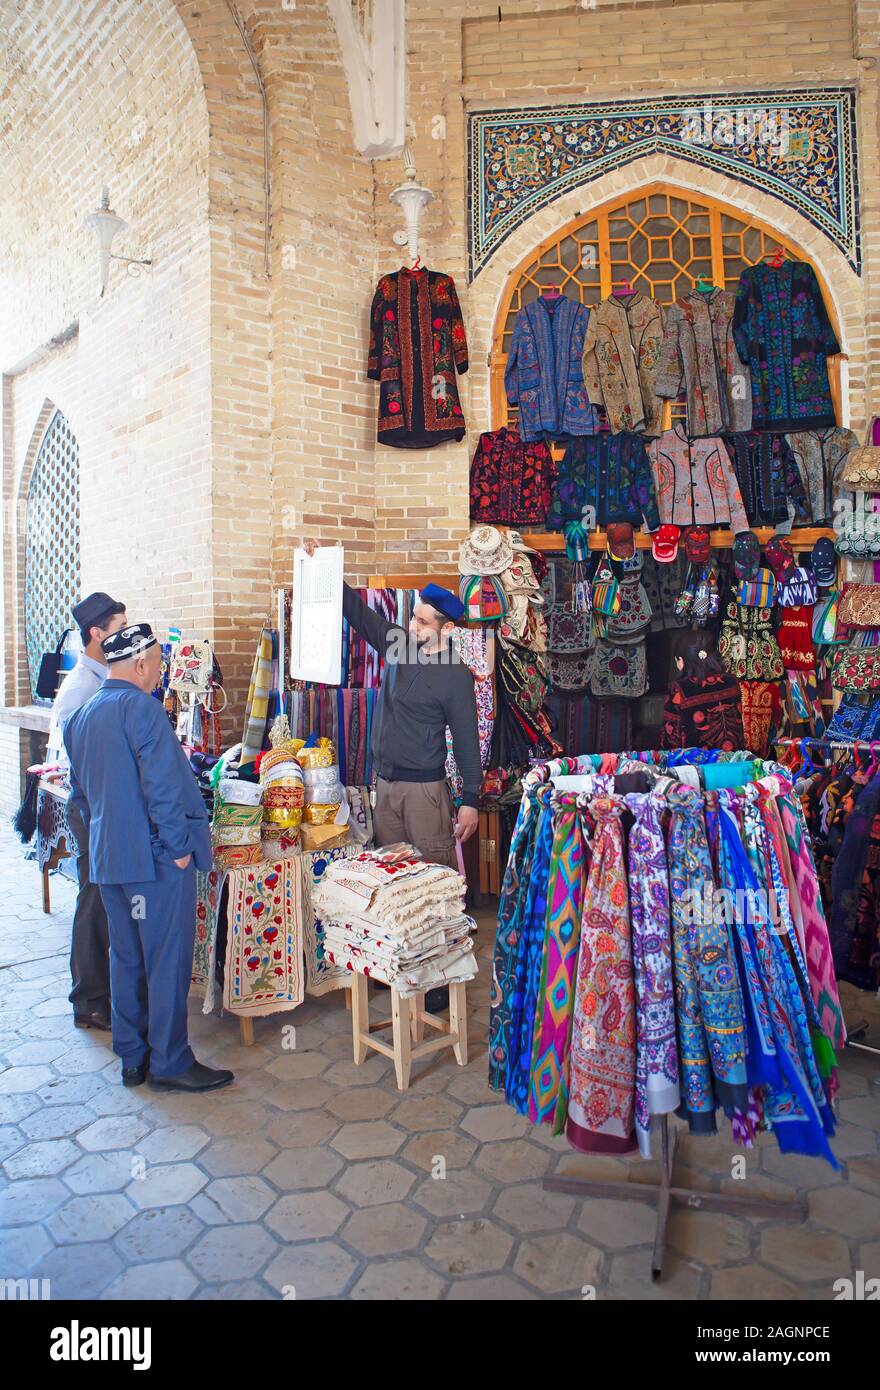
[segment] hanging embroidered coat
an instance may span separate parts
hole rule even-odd
[[[647,446],[653,469],[661,523],[688,527],[693,525],[728,526],[735,533],[748,529],[748,520],[731,460],[720,438],[698,438],[691,441],[681,426],[676,425]]]
[[[835,486],[847,454],[858,445],[858,438],[853,431],[840,427],[830,429],[798,432],[787,436],[803,486],[808,496],[811,522],[814,526],[832,525],[834,520],[833,500],[836,490]]]
[[[706,747],[730,751],[745,748],[742,719],[740,686],[737,680],[729,676],[712,674],[704,678],[682,678],[672,683],[664,701],[664,719],[661,747],[666,748]]]
[[[751,369],[753,428],[789,432],[833,427],[837,423],[829,384],[827,358],[838,355],[841,350],[830,321],[815,274],[808,263],[788,260],[777,269],[763,262],[745,269],[740,277],[733,319],[733,335],[740,358]]]
[[[734,292],[716,288],[710,293],[694,291],[682,297],[666,310],[664,340],[656,383],[657,396],[674,399],[686,391],[688,427],[691,436],[711,436],[725,432],[750,430],[752,418],[751,386],[749,370],[738,357],[732,333],[732,321],[736,297]]]
[[[547,443],[543,440],[524,442],[515,428],[481,433],[472,461],[470,475],[470,520],[476,524],[490,523],[518,527],[524,525],[544,525],[556,475],[556,465]]]
[[[520,434],[525,441],[594,434],[599,425],[596,411],[589,401],[582,373],[583,346],[590,316],[588,308],[562,295],[555,299],[540,298],[526,305],[517,312],[505,374],[505,386],[509,403],[518,406]]]
[[[568,521],[582,521],[584,506],[593,506],[595,518],[591,525],[604,525],[610,521],[629,521],[636,527],[641,527],[643,517],[648,530],[654,530],[660,523],[653,475],[642,437],[632,433],[611,434],[603,432],[591,438],[572,440],[560,465],[553,498],[547,512],[547,526],[559,530]]]
[[[461,311],[453,278],[431,270],[410,271],[405,267],[380,279],[373,299],[367,377],[380,383],[378,425],[378,442],[400,448],[422,449],[465,437],[465,424],[455,376],[468,370],[468,350]]]
[[[663,404],[654,388],[663,337],[663,316],[660,304],[645,294],[637,293],[625,300],[612,295],[591,312],[584,343],[583,374],[590,401],[606,410],[612,432],[636,432],[651,436],[660,435]]]
[[[790,514],[797,525],[809,523],[809,506],[794,454],[784,435],[753,431],[725,435],[724,443],[730,455],[750,526],[773,525],[788,521]]]

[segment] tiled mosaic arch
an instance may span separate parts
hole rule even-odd
[[[42,653],[54,649],[62,632],[71,624],[70,608],[80,598],[80,484],[78,443],[69,423],[60,410],[56,410],[49,422],[38,451],[28,487],[25,541],[24,614],[27,663],[32,696],[36,698],[35,690]]]
[[[720,172],[775,197],[803,215],[843,252],[858,275],[861,261],[858,209],[858,174],[855,93],[850,87],[831,87],[820,89],[787,89],[734,94],[720,93],[555,106],[496,109],[470,112],[468,124],[469,275],[476,279],[503,242],[541,208],[634,160],[657,153]]]

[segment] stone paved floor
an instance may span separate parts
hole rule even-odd
[[[159,1096],[145,1088],[123,1089],[107,1036],[72,1028],[66,953],[74,891],[54,877],[52,916],[40,912],[39,876],[4,826],[0,844],[0,1277],[49,1278],[53,1298],[202,1299],[344,1298],[577,1299],[591,1285],[599,1298],[829,1299],[840,1276],[880,1276],[880,1066],[877,1059],[848,1049],[843,1059],[836,1151],[844,1166],[840,1175],[818,1160],[782,1157],[769,1136],[746,1159],[746,1179],[733,1178],[728,1139],[682,1140],[678,1179],[699,1188],[719,1183],[729,1192],[807,1200],[809,1220],[797,1226],[685,1210],[672,1216],[666,1278],[657,1286],[649,1278],[653,1217],[649,1207],[627,1201],[581,1200],[542,1191],[542,1175],[556,1171],[651,1180],[656,1165],[583,1158],[518,1118],[485,1084],[489,970],[470,989],[471,1061],[465,1070],[446,1060],[417,1063],[409,1093],[397,1092],[390,1063],[376,1054],[361,1068],[352,1064],[349,1017],[340,994],[308,1002],[294,1014],[256,1022],[256,1046],[241,1048],[235,1021],[190,1010],[192,1038],[200,1059],[236,1070],[236,1084],[212,1097]],[[880,1044],[880,1012],[874,999],[848,994],[847,1014],[872,1018],[872,1040]],[[479,943],[483,958],[491,952],[493,922],[485,916]],[[296,1025],[295,1051],[284,1048],[284,1023]]]

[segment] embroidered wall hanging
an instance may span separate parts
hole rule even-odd
[[[473,281],[504,240],[533,214],[571,190],[645,154],[664,151],[755,186],[795,208],[840,248],[858,274],[861,269],[859,225],[855,91],[847,86],[812,90],[784,89],[746,93],[686,95],[638,102],[625,101],[487,110],[468,114],[469,274]]]

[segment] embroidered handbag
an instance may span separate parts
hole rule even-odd
[[[856,559],[870,559],[880,556],[880,513],[869,511],[857,504],[853,511],[854,517],[861,516],[861,524],[853,518],[843,517],[837,526],[837,534],[834,546],[838,555]],[[864,501],[876,502],[876,497]]]
[[[213,659],[210,641],[189,640],[175,643],[170,663],[168,684],[169,688],[181,693],[206,694],[209,688],[213,667]]]
[[[590,613],[571,612],[567,606],[557,605],[551,609],[548,615],[548,628],[547,645],[550,652],[558,654],[566,654],[587,651],[593,644],[592,626]]]
[[[568,694],[584,692],[589,687],[591,667],[590,655],[587,651],[579,653],[551,653],[549,660],[550,681],[554,690]]]
[[[606,637],[610,642],[629,642],[648,628],[652,617],[652,609],[644,586],[639,580],[630,580],[619,584],[620,605],[616,613],[608,618],[606,626]]]
[[[854,694],[845,694],[837,710],[833,714],[826,731],[828,738],[849,741],[873,738],[880,716],[880,696],[876,696],[867,704],[862,703],[861,697]]]
[[[768,608],[772,606],[775,600],[776,592],[776,580],[771,570],[767,568],[760,568],[754,578],[743,580],[740,585],[738,596],[738,603],[743,607]]]
[[[837,690],[854,693],[880,691],[880,646],[867,647],[859,644],[857,639],[852,643],[840,651],[833,664],[831,678],[832,686]]]
[[[521,648],[510,647],[501,641],[497,669],[506,692],[516,705],[532,714],[540,710],[547,692],[547,678],[541,665]]]
[[[854,448],[848,453],[844,461],[841,477],[844,485],[855,491],[873,492],[880,489],[880,448],[868,441],[873,437],[873,423],[868,431],[865,444]]]
[[[611,643],[604,639],[599,641],[590,658],[590,684],[593,695],[598,698],[638,698],[647,691],[647,677],[646,649],[644,641],[628,644]]]
[[[851,628],[864,629],[880,628],[880,584],[846,583],[839,601],[838,616],[839,622]]]

